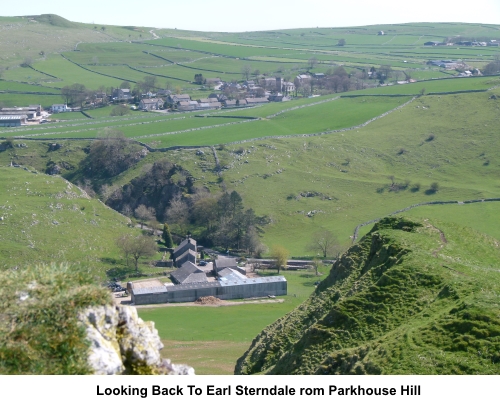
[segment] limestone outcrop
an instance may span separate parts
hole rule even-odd
[[[194,375],[194,369],[185,365],[174,365],[167,359],[162,359],[160,353],[163,346],[153,322],[146,322],[139,318],[135,308],[126,306],[108,306],[89,307],[80,313],[79,319],[86,329],[87,338],[90,342],[88,358],[89,366],[93,369],[95,374],[105,375],[120,374],[145,374]]]

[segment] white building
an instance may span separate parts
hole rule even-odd
[[[52,111],[52,113],[58,113],[71,111],[71,107],[70,109],[66,104],[53,104],[51,109]]]

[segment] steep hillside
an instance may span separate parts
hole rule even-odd
[[[256,337],[248,351],[238,360],[235,373],[242,374],[498,374],[500,370],[500,309],[497,298],[500,291],[499,242],[469,229],[450,224],[425,220],[417,221],[401,218],[383,219],[356,245],[349,249],[333,267],[328,278],[323,281],[309,300],[287,315],[265,329]]]
[[[109,264],[120,256],[114,242],[121,234],[137,232],[127,227],[130,220],[107,207],[98,200],[90,198],[80,189],[59,177],[36,173],[14,167],[0,167],[0,269],[9,269],[42,262],[48,263],[53,262],[91,263],[93,271],[98,272],[110,268]]]

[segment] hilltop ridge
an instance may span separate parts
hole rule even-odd
[[[498,242],[471,230],[444,223],[431,224],[428,220],[417,221],[399,217],[382,219],[359,243],[348,250],[332,268],[329,275],[306,302],[262,331],[254,340],[250,348],[238,361],[235,374],[496,374],[500,371],[500,309],[496,300],[500,286]]]

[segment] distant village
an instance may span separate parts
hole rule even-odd
[[[412,83],[416,81],[404,71],[392,70],[389,66],[373,67],[366,71],[359,72],[353,76],[347,73],[341,65],[331,72],[323,73],[305,73],[297,75],[292,82],[280,77],[260,77],[250,81],[249,74],[244,82],[226,82],[218,78],[205,78],[200,74],[196,74],[193,83],[201,85],[203,89],[211,88],[212,92],[205,98],[193,99],[188,93],[176,94],[168,89],[152,89],[142,94],[138,94],[136,89],[131,91],[129,82],[124,82],[120,88],[108,89],[109,95],[105,91],[89,92],[80,99],[77,107],[71,107],[69,103],[54,104],[45,111],[41,105],[37,104],[24,107],[5,107],[0,109],[0,127],[15,127],[25,125],[43,124],[48,121],[51,114],[82,111],[114,104],[134,110],[142,111],[181,112],[243,108],[273,102],[286,102],[299,95],[303,97],[314,97],[315,89],[323,89],[323,92],[332,93],[370,87]],[[456,70],[458,77],[482,75],[480,71],[467,65],[462,60],[428,60],[427,66],[448,70]],[[488,42],[466,41],[452,43],[433,41],[425,42],[425,46],[459,45],[482,46],[499,46],[498,41],[492,40]],[[385,82],[392,75],[397,78],[395,83]],[[406,76],[405,80],[397,80],[402,73]],[[386,35],[382,30],[377,35]],[[367,84],[366,80],[372,80],[371,84]]]

